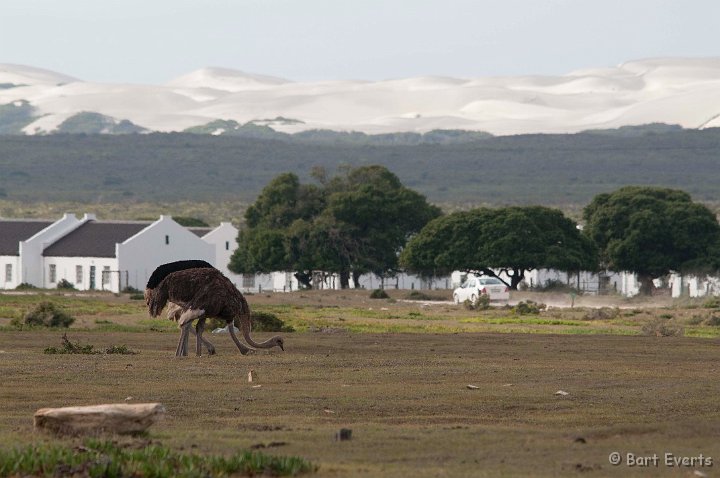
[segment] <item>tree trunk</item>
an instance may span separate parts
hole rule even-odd
[[[653,281],[653,277],[648,274],[644,274],[638,273],[639,291],[639,295],[648,296],[652,295],[655,288]]]
[[[303,287],[308,289],[312,289],[312,272],[300,272],[300,271],[293,274],[298,281]]]
[[[358,271],[352,271],[352,275],[354,287],[356,288],[360,288],[360,277],[362,274]]]
[[[511,283],[510,288],[512,290],[517,290],[519,283],[523,281],[524,277],[524,272],[526,272],[522,269],[513,269],[513,274],[510,279],[511,279]]]
[[[340,283],[341,289],[348,289],[349,287],[350,272],[348,271],[341,271],[339,275],[340,275]]]

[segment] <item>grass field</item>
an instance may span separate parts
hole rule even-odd
[[[54,438],[32,430],[32,415],[38,408],[122,402],[161,402],[167,407],[167,418],[137,440],[163,444],[174,450],[197,453],[227,454],[252,449],[276,456],[300,456],[318,466],[316,476],[451,476],[694,476],[696,470],[713,477],[720,463],[720,342],[716,318],[720,310],[703,307],[702,302],[665,300],[651,303],[600,298],[577,298],[575,308],[551,308],[538,314],[518,315],[506,307],[474,312],[445,302],[405,302],[403,291],[392,291],[390,300],[370,300],[366,291],[252,295],[247,298],[254,309],[275,313],[298,331],[284,334],[287,351],[272,350],[241,357],[228,336],[208,335],[219,351],[216,356],[173,358],[178,330],[168,321],[150,321],[141,301],[116,296],[0,295],[0,405],[0,447],[4,449],[40,442],[78,443],[76,438]],[[69,339],[101,349],[125,344],[135,355],[46,355],[43,349],[60,345],[62,330],[16,330],[8,326],[9,319],[40,300],[60,303],[79,320],[67,331]],[[714,466],[665,466],[665,452],[678,457],[711,457]],[[627,454],[659,457],[658,467],[627,467]],[[527,293],[513,298],[559,304],[567,297]],[[338,442],[335,437],[341,428],[352,429],[352,440]],[[611,452],[620,452],[624,463],[613,467],[607,458]],[[255,381],[247,382],[248,371],[255,371]],[[262,340],[271,334],[257,333]]]

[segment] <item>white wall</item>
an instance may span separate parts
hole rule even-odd
[[[215,259],[212,264],[234,283],[237,287],[241,287],[243,275],[231,272],[227,267],[230,261],[230,257],[237,248],[237,242],[238,230],[229,222],[222,222],[219,226],[200,238],[214,247],[215,251]]]
[[[19,243],[19,253],[20,261],[18,275],[20,278],[19,282],[29,283],[38,287],[44,287],[44,274],[45,272],[42,253],[45,248],[78,227],[87,220],[94,219],[94,216],[86,214],[82,220],[77,219],[75,215],[67,213],[57,221],[28,239]]]
[[[20,256],[10,256],[2,255],[0,258],[0,289],[14,289],[21,283],[20,264]],[[11,265],[11,277],[9,282],[6,277],[6,266]]]
[[[191,259],[204,260],[216,266],[216,254],[214,246],[204,241],[184,227],[179,225],[169,216],[161,216],[160,219],[122,243],[116,246],[117,270],[128,271],[129,285],[139,290],[143,290],[151,274],[159,265],[174,261]],[[166,236],[169,243],[166,243]]]
[[[112,271],[118,271],[118,262],[116,258],[74,257],[65,257],[49,256],[44,258],[42,287],[50,289],[57,287],[58,282],[64,279],[71,283],[79,290],[90,290],[90,277],[91,267],[95,266],[95,283],[94,290],[108,290],[117,292],[117,278],[115,274],[110,274],[111,282],[106,284],[102,284],[103,272],[104,267],[108,267]],[[76,266],[82,266],[82,281],[77,283],[76,270]],[[56,269],[56,280],[51,283],[50,270],[51,265],[55,265]]]

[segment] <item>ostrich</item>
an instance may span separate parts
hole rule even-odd
[[[151,275],[147,282],[144,294],[145,301],[149,306],[149,299],[154,288],[169,274],[176,271],[194,268],[213,268],[215,267],[203,260],[181,260],[160,265],[155,270]],[[183,311],[181,307],[171,302],[168,305],[167,318],[178,322]],[[215,355],[215,347],[207,340],[201,337],[198,341],[198,343],[202,342],[207,348],[209,355]],[[197,335],[195,330],[191,328],[189,330],[192,334]]]
[[[201,343],[206,343],[202,337],[206,317],[215,317],[225,320],[232,338],[241,354],[245,355],[251,350],[239,341],[234,331],[234,318],[239,319],[243,336],[249,345],[256,348],[270,348],[277,346],[284,350],[284,342],[282,337],[276,336],[257,344],[250,336],[251,327],[250,310],[246,300],[233,284],[215,268],[191,268],[170,273],[149,293],[148,304],[150,315],[154,317],[159,316],[166,304],[170,301],[183,309],[177,320],[182,330],[176,351],[176,356],[186,356],[188,352],[188,336],[193,320],[198,319],[196,330],[197,336],[197,355],[201,355]]]

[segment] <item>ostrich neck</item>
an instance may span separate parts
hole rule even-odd
[[[251,324],[249,316],[240,316],[240,322],[241,326],[243,335],[248,344],[253,347],[258,348],[270,348],[276,346],[275,337],[269,339],[263,342],[259,343],[255,342],[250,336]]]

